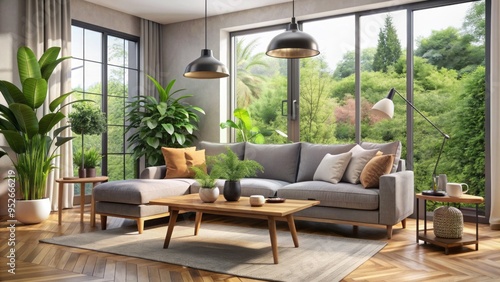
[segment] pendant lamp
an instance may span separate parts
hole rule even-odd
[[[296,22],[294,15],[294,0],[293,2],[293,12],[291,21],[288,25],[286,31],[274,37],[269,44],[267,50],[266,54],[271,57],[292,59],[312,57],[317,55],[320,53],[318,45],[314,38],[310,35],[304,32],[300,31]]]
[[[201,49],[201,56],[188,64],[185,70],[184,77],[190,78],[203,79],[208,79],[228,77],[229,75],[228,71],[225,65],[213,57],[212,50],[207,49],[207,0],[205,0],[205,49]]]

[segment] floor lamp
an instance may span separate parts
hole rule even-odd
[[[409,105],[419,114],[430,124],[443,136],[443,140],[436,163],[434,167],[433,176],[433,190],[428,190],[422,191],[422,194],[426,195],[439,196],[444,196],[447,194],[443,191],[438,191],[437,189],[436,170],[441,157],[446,140],[450,138],[450,136],[446,134],[441,130],[432,122],[409,101],[396,90],[392,88],[386,98],[384,98],[375,104],[372,108],[372,112],[383,118],[393,118],[394,112],[394,107],[393,98],[396,93]]]

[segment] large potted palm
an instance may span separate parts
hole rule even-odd
[[[17,59],[21,88],[8,81],[0,81],[0,90],[5,100],[8,105],[0,105],[0,132],[5,138],[13,153],[8,154],[4,151],[0,151],[0,158],[7,154],[12,161],[16,174],[12,176],[20,190],[19,194],[23,198],[16,201],[16,220],[28,224],[41,222],[50,215],[50,202],[46,195],[46,186],[48,174],[56,167],[53,162],[56,157],[56,149],[73,138],[59,136],[67,126],[54,129],[65,116],[61,111],[61,104],[72,92],[64,94],[51,101],[47,101],[48,81],[53,71],[57,65],[67,58],[58,58],[60,51],[59,47],[48,48],[38,61],[32,50],[27,47],[19,47],[17,54]],[[45,103],[49,103],[48,111],[43,114],[40,109]]]

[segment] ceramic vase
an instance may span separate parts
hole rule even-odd
[[[27,224],[34,224],[39,223],[45,220],[49,217],[51,209],[51,204],[49,198],[42,198],[44,199],[28,200],[16,200],[16,209],[15,213],[17,221]]]
[[[219,194],[219,188],[215,187],[216,188],[200,188],[199,193],[200,198],[203,202],[207,203],[211,203],[215,202],[218,198]]]
[[[227,201],[238,201],[241,195],[241,185],[239,179],[238,181],[234,181],[226,180],[224,185],[224,189],[223,193],[224,197]]]

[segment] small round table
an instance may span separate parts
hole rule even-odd
[[[74,177],[76,178],[64,178],[56,179],[56,182],[59,183],[58,192],[58,225],[61,225],[62,217],[62,200],[64,184],[80,183],[80,204],[81,222],[83,222],[84,209],[85,201],[85,183],[93,183],[92,189],[99,183],[107,182],[109,178],[106,176],[98,176],[96,177],[80,178]],[[94,215],[94,203],[93,194],[92,192],[91,209],[91,214]],[[91,216],[91,226],[95,226],[95,218]]]

